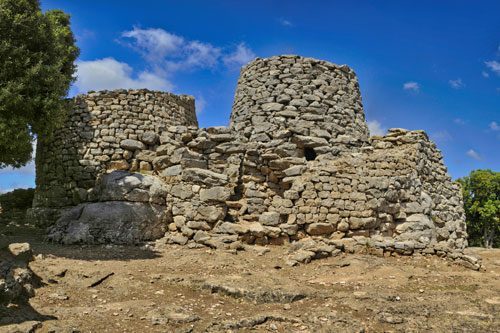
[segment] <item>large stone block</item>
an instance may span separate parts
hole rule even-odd
[[[231,193],[230,189],[225,187],[220,186],[216,186],[206,189],[201,189],[200,192],[200,200],[203,202],[212,201],[219,202],[223,202],[229,199]]]
[[[166,230],[168,214],[165,206],[154,205],[146,203],[117,201],[106,201],[108,202],[87,203],[79,205],[63,214],[55,224],[48,231],[48,240],[65,244],[105,244],[109,243],[120,244],[134,244],[145,241],[157,239],[163,236]]]
[[[142,150],[146,148],[146,146],[141,142],[137,140],[129,139],[125,139],[120,142],[120,147],[124,149],[131,150],[131,151]]]
[[[336,229],[334,225],[327,223],[312,223],[307,226],[306,231],[308,234],[313,235],[325,235],[333,233]]]
[[[263,212],[259,217],[259,222],[264,225],[269,226],[276,226],[280,224],[281,222],[280,214],[277,212]]]

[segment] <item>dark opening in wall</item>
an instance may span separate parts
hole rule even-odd
[[[305,148],[304,149],[304,157],[305,157],[307,161],[311,161],[316,159],[317,155],[313,148],[307,147]]]

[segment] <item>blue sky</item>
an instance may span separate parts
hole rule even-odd
[[[374,1],[263,1],[166,1],[90,0],[80,1],[42,0],[43,10],[59,8],[71,14],[73,27],[81,52],[77,81],[71,90],[71,96],[92,89],[145,87],[194,95],[196,99],[200,126],[227,125],[240,66],[256,56],[265,57],[281,54],[297,54],[349,65],[355,70],[359,78],[366,114],[372,133],[380,133],[391,127],[426,130],[443,153],[452,178],[461,177],[478,168],[500,170],[500,1]],[[35,186],[33,163],[19,170],[0,169],[0,191],[21,187]]]

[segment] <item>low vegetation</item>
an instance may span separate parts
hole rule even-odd
[[[500,172],[496,172],[491,170],[476,170],[471,172],[469,176],[458,179],[458,182],[462,185],[462,189],[467,225],[467,231],[469,235],[469,245],[478,246],[483,246],[488,248],[495,247],[500,247]]]
[[[31,208],[34,195],[34,189],[30,188],[31,189],[16,189],[8,193],[0,194],[0,223],[16,222],[24,219],[27,209]]]

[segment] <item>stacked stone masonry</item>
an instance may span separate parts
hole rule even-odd
[[[416,252],[445,254],[463,250],[468,243],[459,186],[450,181],[441,154],[423,131],[392,129],[384,136],[370,136],[364,116],[357,77],[349,67],[297,56],[279,56],[266,59],[257,59],[243,68],[239,80],[229,127],[198,128],[193,98],[143,90],[93,93],[75,98],[75,108],[66,125],[54,137],[39,145],[37,153],[37,191],[32,216],[45,225],[50,224],[49,238],[65,243],[132,243],[165,236],[168,242],[192,246],[228,247],[242,243],[264,245],[303,242],[305,238],[327,243],[324,248],[347,249],[354,243],[359,248],[373,247],[385,251],[409,254]],[[113,215],[100,220],[95,205],[128,205],[125,210],[117,209],[115,214],[123,214],[139,204],[150,218],[153,232],[147,230],[147,220],[133,217],[114,226]],[[321,257],[322,250],[308,252]]]
[[[36,191],[35,195],[33,217],[43,225],[51,222],[61,207],[71,206],[87,201],[98,176],[108,170],[129,170],[133,172],[148,171],[152,170],[151,163],[155,155],[159,135],[170,126],[181,125],[198,126],[194,105],[194,99],[190,96],[179,96],[169,93],[140,90],[118,90],[95,92],[75,97],[72,102],[74,106],[64,126],[48,139],[39,139],[37,149],[36,174]]]

